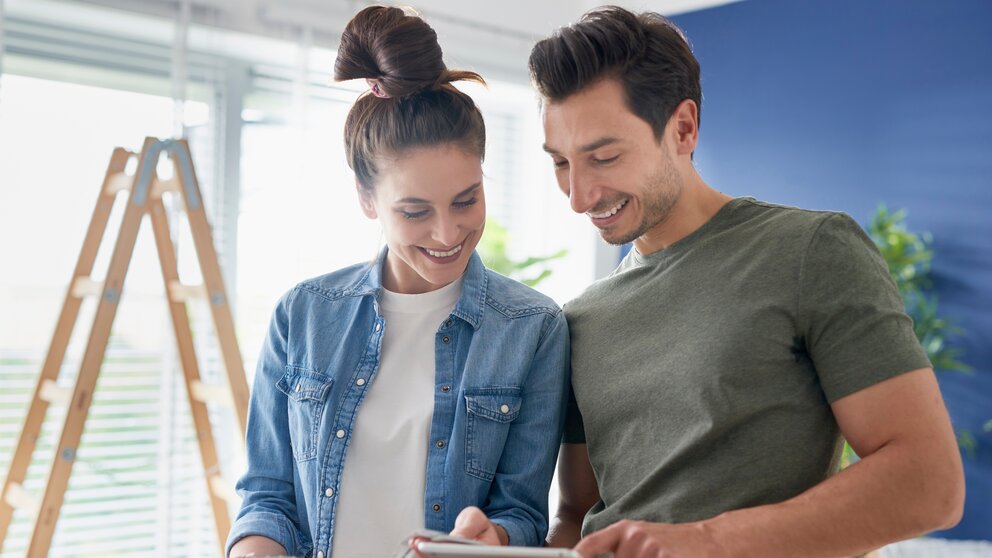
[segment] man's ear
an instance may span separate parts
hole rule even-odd
[[[670,120],[670,122],[673,127],[674,138],[676,145],[676,152],[680,155],[691,155],[695,149],[698,141],[698,107],[694,101],[690,99],[685,99],[675,109]]]
[[[360,182],[356,179],[356,189],[358,194],[360,205],[364,214],[371,219],[377,219],[378,215],[375,206],[372,192],[362,186]]]

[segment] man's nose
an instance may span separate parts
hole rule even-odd
[[[571,207],[574,212],[582,214],[587,212],[595,207],[601,197],[599,189],[591,178],[587,173],[573,167],[569,171],[569,198]]]

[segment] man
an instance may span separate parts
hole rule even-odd
[[[854,221],[842,214],[801,210],[726,195],[705,184],[691,162],[698,138],[701,93],[698,64],[679,29],[659,15],[602,7],[537,44],[530,57],[531,76],[541,96],[546,150],[553,159],[557,180],[575,212],[587,215],[607,242],[634,246],[615,272],[565,306],[572,337],[573,397],[559,461],[560,504],[549,535],[549,545],[575,547],[585,557],[611,552],[618,558],[650,556],[818,557],[847,556],[957,523],[965,492],[958,448],[935,379],[879,253]],[[842,435],[862,459],[836,474]]]

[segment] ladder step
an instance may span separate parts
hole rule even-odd
[[[233,484],[227,481],[219,474],[209,475],[208,482],[211,492],[218,497],[228,502],[240,502],[241,498],[240,497],[235,489]]]
[[[233,407],[233,400],[229,389],[218,385],[206,384],[198,380],[194,380],[191,385],[191,390],[194,398],[199,401],[205,403],[213,403],[222,405],[228,407]]]
[[[166,192],[179,192],[181,187],[180,183],[176,177],[165,179],[166,180],[155,179],[152,185],[151,191],[153,197],[161,197],[162,194]]]
[[[74,281],[71,292],[73,297],[80,298],[84,298],[88,296],[99,296],[102,292],[103,286],[103,282],[95,281],[88,277],[79,277]]]
[[[21,484],[12,482],[8,487],[7,491],[4,496],[4,501],[10,506],[15,509],[27,510],[32,515],[36,514],[39,507],[38,502]]]
[[[175,302],[185,302],[192,299],[207,299],[207,288],[203,285],[185,285],[176,280],[169,282],[169,295],[171,300]]]
[[[39,394],[39,398],[51,404],[64,405],[68,405],[72,398],[73,390],[67,387],[60,386],[53,380],[47,379],[43,381]]]
[[[123,172],[119,172],[111,176],[107,183],[106,192],[112,194],[125,190],[130,190],[133,184],[134,176]]]

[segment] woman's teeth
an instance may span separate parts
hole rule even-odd
[[[441,252],[425,248],[425,251],[431,256],[440,258],[449,257],[461,251],[463,245],[459,245],[449,251]]]

